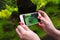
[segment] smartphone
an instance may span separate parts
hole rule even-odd
[[[42,21],[39,19],[38,20],[38,16],[41,16],[40,13],[34,12],[33,13],[29,13],[23,14],[20,15],[20,21],[24,23],[25,25],[29,26],[33,25],[38,24],[38,22]]]

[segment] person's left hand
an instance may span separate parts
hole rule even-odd
[[[18,34],[20,39],[23,40],[40,40],[40,38],[36,35],[38,34],[36,34],[28,28],[25,24],[21,23],[20,24],[16,29],[17,34]]]

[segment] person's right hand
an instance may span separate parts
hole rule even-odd
[[[43,16],[38,16],[38,18],[42,21],[37,24],[48,34],[54,37],[59,39],[60,40],[60,31],[57,30],[54,26],[52,22],[48,16],[44,11],[40,10],[37,12],[39,13]]]

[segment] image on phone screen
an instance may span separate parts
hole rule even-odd
[[[38,13],[36,11],[35,13],[31,14],[33,13],[23,15],[23,18],[26,25],[28,25],[28,26],[37,24],[40,20],[38,18]]]

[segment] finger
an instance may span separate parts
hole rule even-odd
[[[47,20],[41,16],[38,16],[38,17],[44,24],[48,24]]]
[[[40,23],[38,23],[39,27],[41,27],[43,29],[44,26]]]
[[[16,30],[16,31],[20,38],[22,38],[22,36],[17,27]]]
[[[22,22],[19,22],[21,26],[22,25],[26,25]]]
[[[50,19],[46,13],[44,11],[40,10],[38,12],[43,15],[43,17],[49,21],[50,21]]]
[[[27,31],[23,28],[23,27],[19,25],[18,28],[19,32],[22,34]]]
[[[29,30],[31,30],[25,25],[21,25],[24,29],[28,31]]]
[[[38,16],[38,20],[39,19],[43,16]]]
[[[37,12],[39,13],[44,17],[48,17],[48,16],[44,11],[40,10]]]
[[[45,22],[46,21],[42,16],[38,16],[38,20],[39,18],[40,20]]]
[[[24,23],[20,22],[20,25],[26,30],[30,30]]]

